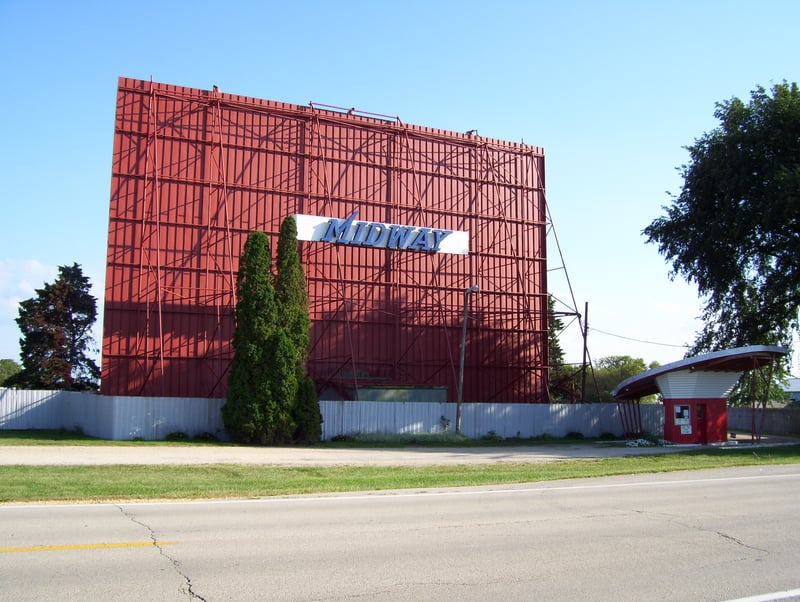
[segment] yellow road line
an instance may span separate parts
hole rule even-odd
[[[102,549],[140,547],[172,545],[178,542],[168,541],[155,542],[149,541],[147,542],[132,542],[110,543],[84,544],[61,545],[43,546],[19,547],[0,548],[0,553],[33,552],[41,552],[73,550]]]

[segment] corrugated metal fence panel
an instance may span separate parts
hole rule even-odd
[[[47,390],[21,390],[0,388],[0,429],[9,430],[28,430],[57,429],[78,430],[88,435],[108,439],[114,439],[112,425],[113,406],[107,397],[91,393]]]
[[[501,437],[509,437],[518,436],[527,437],[532,432],[538,407],[547,409],[545,405],[514,404],[463,404],[462,409],[462,416],[461,433],[469,437],[479,437],[484,436],[492,432]]]
[[[149,440],[161,440],[174,431],[182,431],[193,437],[208,432],[222,439],[225,435],[220,410],[224,403],[223,399],[141,397],[115,397],[79,392],[57,391],[31,391],[0,388],[0,430],[21,430],[64,429],[82,432],[90,436],[111,440],[127,440],[138,438]]]
[[[545,435],[560,438],[572,433],[580,433],[586,437],[598,437],[605,434],[621,435],[621,424],[616,404],[552,404],[519,406],[499,404],[470,404],[469,411],[475,413],[475,422],[470,431],[462,431],[469,436],[480,437],[492,431],[503,437],[537,437]]]
[[[210,433],[221,439],[224,438],[224,428],[222,422],[220,409],[224,403],[223,399],[143,397],[133,397],[115,396],[109,398],[114,408],[113,427],[114,439],[121,440],[140,438],[147,440],[160,440],[175,432],[182,432],[192,437],[205,433]]]
[[[767,408],[764,412],[764,417],[762,433],[783,434],[800,434],[800,410],[791,408]],[[728,430],[751,432],[753,421],[753,409],[746,407],[730,407],[728,411]],[[761,421],[761,411],[756,410],[755,417],[757,421]]]
[[[111,440],[128,440],[132,439],[161,440],[177,430],[192,437],[209,432],[221,439],[226,439],[220,411],[225,399],[105,396],[88,393],[0,389],[0,430],[59,429],[79,430],[88,435]],[[472,438],[480,438],[492,432],[503,438],[549,436],[562,437],[571,432],[579,432],[588,437],[597,437],[606,433],[621,436],[622,428],[615,404],[556,405],[540,404],[462,404],[462,434]],[[327,440],[339,435],[378,433],[411,434],[455,431],[456,404],[424,402],[320,401],[323,423],[323,439]],[[663,405],[642,405],[642,423],[646,431],[656,434],[663,432]],[[775,429],[781,424],[776,418]]]
[[[450,404],[422,402],[376,402],[354,401],[319,401],[323,420],[323,439],[327,440],[339,435],[353,435],[361,433],[379,433],[410,434],[443,432],[443,416],[448,420],[448,414],[452,414],[451,423],[454,419],[454,406],[452,412],[448,411]]]
[[[616,404],[555,405],[541,404],[470,404],[462,404],[462,432],[466,437],[479,438],[493,433],[504,438],[521,437],[525,438],[549,435],[558,438],[578,431],[587,437],[598,437],[607,433],[621,437],[622,429]],[[451,403],[395,403],[360,401],[320,401],[323,418],[323,439],[329,439],[338,435],[351,435],[361,433],[435,433],[455,429],[456,405]],[[656,434],[663,432],[663,407],[659,405],[641,406],[644,428]]]
[[[62,391],[34,391],[0,388],[0,428],[7,430],[46,429],[59,429],[64,427],[63,416]]]
[[[645,404],[640,406],[642,422],[642,427],[645,432],[660,436],[664,434],[664,406],[661,404]]]
[[[70,430],[78,430],[89,436],[112,440],[116,439],[113,427],[114,404],[110,398],[101,395],[75,392],[63,392],[61,398],[63,406],[64,421],[63,428]]]

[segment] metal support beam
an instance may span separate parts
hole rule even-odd
[[[460,350],[460,357],[459,374],[457,398],[456,419],[456,433],[461,434],[461,423],[463,392],[463,386],[467,324],[468,320],[468,309],[469,295],[479,291],[478,285],[473,285],[464,291],[464,299],[462,323],[462,332]]]

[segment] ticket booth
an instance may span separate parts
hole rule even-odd
[[[663,438],[673,443],[707,444],[727,441],[727,399],[742,374],[746,371],[763,366],[788,353],[785,348],[774,346],[748,346],[695,356],[649,370],[621,382],[612,393],[618,403],[637,403],[640,398],[658,393],[663,397],[664,415]],[[637,413],[633,412],[620,412],[628,417]],[[624,423],[624,429],[628,432],[631,426]]]
[[[727,406],[726,399],[707,399],[676,399],[664,400],[664,439],[674,443],[694,443],[705,444],[727,440]]]

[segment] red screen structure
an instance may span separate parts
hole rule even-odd
[[[195,397],[225,397],[231,358],[236,272],[247,234],[260,229],[270,236],[274,253],[282,219],[297,214],[343,219],[358,211],[358,220],[468,233],[468,255],[304,241],[298,243],[307,280],[312,328],[308,368],[320,392],[356,399],[365,386],[447,388],[449,400],[456,401],[465,299],[468,303],[463,395],[464,402],[547,403],[547,341],[546,218],[542,148],[407,124],[399,119],[317,105],[301,106],[121,77],[117,96],[107,257],[101,391],[107,395]],[[480,290],[467,296],[464,291],[475,284]]]

